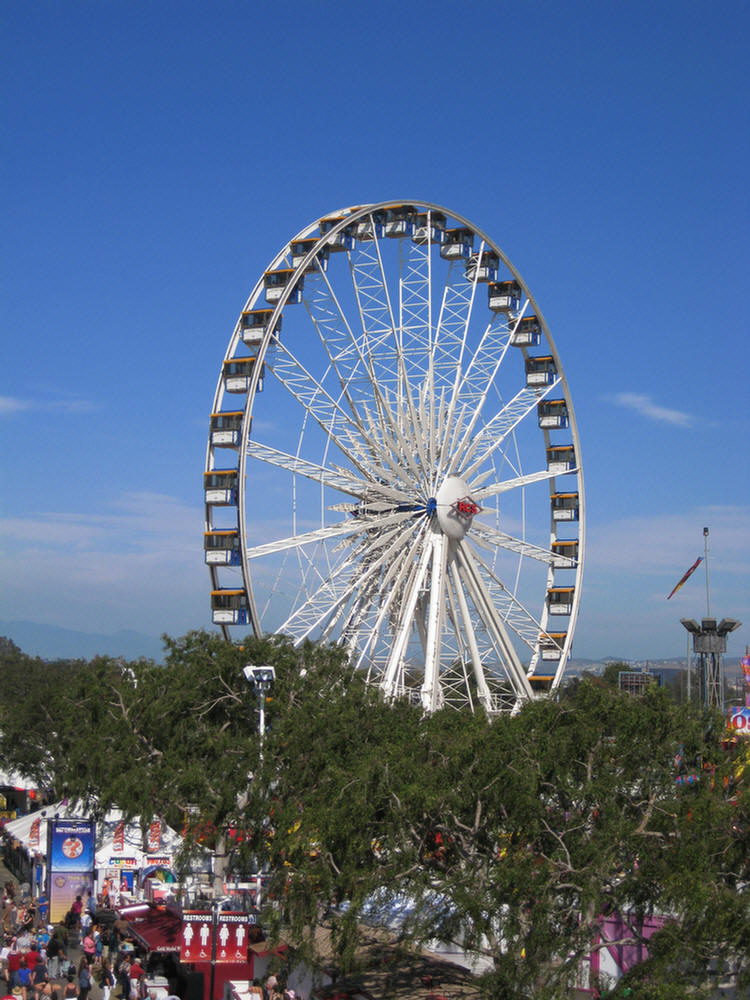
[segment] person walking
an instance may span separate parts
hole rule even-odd
[[[100,973],[100,984],[102,992],[101,1000],[110,1000],[112,990],[115,984],[115,978],[108,960],[104,958],[101,960]]]
[[[78,967],[78,1000],[87,1000],[90,989],[92,984],[89,963],[87,957],[83,954]]]

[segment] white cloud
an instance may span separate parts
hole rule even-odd
[[[654,403],[648,395],[629,392],[622,392],[609,397],[611,401],[620,406],[628,408],[648,419],[681,427],[691,427],[695,421],[693,416],[685,412],[660,406]]]
[[[0,397],[0,414],[10,414],[24,411],[30,409],[34,404],[30,401],[4,395]]]
[[[91,412],[99,408],[96,404],[83,398],[72,396],[67,396],[56,398],[33,399],[10,396],[0,396],[0,415],[9,415],[22,412],[38,411],[67,414],[84,413]]]
[[[636,572],[651,576],[663,574],[667,580],[676,573],[675,582],[704,550],[703,526],[709,526],[709,557],[723,573],[746,574],[750,555],[750,508],[739,505],[716,505],[650,517],[635,516],[589,527],[587,558],[590,569],[601,573]]]

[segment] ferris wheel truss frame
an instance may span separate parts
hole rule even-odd
[[[585,537],[585,503],[579,436],[567,380],[548,326],[525,282],[500,247],[462,215],[425,201],[396,200],[343,209],[307,225],[275,255],[251,292],[230,337],[214,398],[205,467],[206,478],[223,471],[216,462],[229,446],[236,455],[235,494],[217,503],[206,489],[206,557],[211,575],[214,621],[230,639],[232,626],[245,625],[262,635],[266,612],[259,608],[251,565],[284,552],[322,551],[321,561],[299,562],[300,572],[311,577],[282,626],[297,643],[308,637],[346,642],[353,659],[387,694],[417,696],[426,709],[480,704],[492,715],[559,688],[570,653],[580,603]],[[257,522],[247,478],[249,458],[290,477],[294,532],[283,538],[260,543],[248,538],[248,524]],[[483,503],[548,482],[551,510],[547,546],[528,538],[525,521],[520,537],[482,522]],[[296,454],[256,440],[251,436],[256,404],[268,372],[304,417]],[[467,341],[480,287],[496,288],[504,271],[519,290],[517,306],[492,312],[477,346]],[[299,309],[307,310],[310,330],[321,341],[325,370],[310,371],[296,342],[287,343],[281,319]],[[536,414],[548,466],[525,474],[508,449]],[[527,383],[483,413],[494,379],[515,351],[523,357]],[[526,607],[517,590],[524,560],[546,564],[546,592],[538,613]],[[297,509],[298,479],[320,484],[320,528],[297,530],[307,511]],[[347,260],[354,311],[341,304],[339,286],[326,276],[334,257]],[[519,558],[514,582],[498,578],[492,557],[502,550]],[[328,440],[317,460],[303,454],[308,419]],[[518,474],[495,483],[485,481],[497,468],[498,441],[505,443],[501,462]],[[446,234],[468,234],[453,259],[444,254]],[[397,281],[389,283],[384,257],[398,245]],[[249,344],[247,318],[262,314],[262,334]],[[539,341],[518,341],[520,327],[533,319]],[[214,427],[224,417],[235,424],[229,444]],[[458,270],[443,284],[432,276],[436,264]],[[240,411],[226,409],[227,399],[239,392],[244,400]],[[575,490],[558,491],[557,480],[575,478]],[[332,492],[351,502],[325,506]],[[567,627],[555,633],[549,620],[556,615]],[[232,367],[245,372],[230,390]],[[221,587],[226,572],[233,573],[236,586]],[[563,429],[571,444],[554,445]],[[555,466],[549,455],[568,457]],[[422,484],[409,494],[406,482]],[[225,599],[236,608],[216,608]],[[529,662],[521,664],[519,643]],[[364,636],[370,626],[378,639]]]

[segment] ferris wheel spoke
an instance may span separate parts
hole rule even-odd
[[[356,422],[361,423],[360,410],[367,400],[377,408],[381,425],[398,429],[398,423],[386,401],[388,386],[380,386],[372,354],[368,349],[366,332],[359,338],[355,334],[324,271],[321,276],[325,284],[324,293],[313,297],[308,304],[308,309],[330,363],[337,375],[340,386]],[[403,365],[400,349],[397,344],[397,359],[400,372]],[[378,438],[376,429],[370,421],[371,437]],[[353,390],[357,391],[361,398],[359,402],[354,398]]]
[[[507,322],[500,323],[496,320],[488,326],[477,350],[472,357],[465,379],[466,391],[461,394],[465,411],[470,412],[470,418],[465,422],[463,427],[455,427],[448,454],[452,456],[446,470],[447,475],[454,474],[457,465],[465,451],[488,399],[488,394],[505,359],[511,340],[511,333]]]
[[[538,388],[523,388],[493,417],[487,422],[471,441],[462,457],[463,465],[462,475],[466,478],[471,478],[503,443],[508,436],[528,415],[536,410],[537,405],[560,382],[558,378],[541,392]]]
[[[389,654],[382,684],[385,693],[390,696],[396,695],[403,685],[402,676],[404,656],[419,596],[424,583],[433,554],[433,535],[429,534],[426,539],[419,562],[414,568],[406,584],[398,620],[395,630],[392,646]]]
[[[533,650],[543,629],[541,623],[500,579],[488,565],[476,548],[464,539],[465,551],[471,551],[487,592],[502,618],[525,645]]]
[[[378,602],[378,597],[384,585],[384,571],[387,567],[390,573],[404,558],[404,553],[409,547],[409,543],[415,534],[413,526],[394,535],[379,557],[373,558],[369,551],[361,563],[364,567],[353,582],[349,592],[346,596],[348,601],[352,596],[356,599],[351,603],[348,613],[342,623],[342,632],[351,640],[359,630],[367,615],[369,608]]]
[[[524,487],[537,482],[549,481],[559,474],[544,469],[533,473],[517,476],[511,479],[501,481],[472,491],[472,497],[478,501],[487,499],[515,489]]]
[[[363,336],[362,345],[364,353],[373,359],[374,384],[397,384],[397,376],[392,364],[385,364],[388,354],[383,348],[388,343],[393,344],[396,337],[396,324],[383,262],[377,227],[372,225],[372,239],[358,245],[356,252],[350,255],[350,272]],[[380,361],[379,367],[374,367],[375,358]]]
[[[346,605],[354,594],[361,592],[369,593],[372,583],[377,581],[384,564],[392,558],[414,532],[414,525],[399,525],[384,534],[373,546],[366,541],[349,553],[348,557],[340,564],[322,584],[285,622],[282,631],[292,630],[299,622],[303,623],[304,631],[295,631],[298,643],[308,636],[315,628],[323,626],[327,622],[323,635],[330,634],[344,614]],[[373,558],[373,553],[379,549],[384,549],[377,557]]]
[[[499,649],[506,674],[516,693],[530,699],[533,695],[525,672],[503,624],[502,618],[498,612],[486,587],[472,553],[464,540],[457,547],[456,557],[459,575],[471,596],[476,610]]]
[[[462,634],[468,649],[477,688],[478,699],[488,712],[491,707],[491,697],[486,678],[472,619],[463,585],[455,561],[449,563],[449,572],[454,601],[459,614],[462,627]]]
[[[367,629],[367,638],[360,651],[356,666],[361,668],[370,649],[374,644],[384,625],[387,617],[408,584],[408,577],[415,572],[415,563],[425,542],[425,536],[428,531],[428,521],[424,520],[409,546],[404,546],[399,560],[393,561],[384,574],[380,589],[381,601],[377,616],[371,628]],[[359,633],[366,627],[363,619],[357,622],[353,621],[350,628],[350,641],[352,650],[356,647]]]
[[[339,448],[353,464],[358,465],[351,454],[346,451],[341,439],[346,432],[350,441],[355,441],[364,435],[364,427],[357,422],[356,415],[348,412],[342,408],[339,401],[331,396],[318,380],[314,378],[287,348],[277,348],[273,363],[269,363],[268,368],[278,381],[297,402],[307,414],[311,416],[325,433],[334,437]],[[338,420],[342,427],[336,426]]]
[[[574,560],[555,555],[552,551],[528,542],[483,524],[475,519],[472,524],[472,541],[486,548],[493,549],[499,548],[516,553],[521,556],[531,558],[547,565],[555,564],[563,568],[567,566],[574,568],[575,564]]]
[[[361,479],[339,472],[335,472],[330,468],[280,451],[267,445],[249,439],[246,449],[248,456],[263,462],[302,476],[342,493],[359,498],[363,496],[366,485]]]
[[[291,548],[298,548],[311,543],[319,542],[346,535],[355,535],[375,528],[380,529],[389,525],[414,517],[413,511],[402,511],[379,517],[369,516],[357,517],[330,526],[291,536],[276,541],[255,546],[247,550],[247,559],[255,559],[276,553]]]

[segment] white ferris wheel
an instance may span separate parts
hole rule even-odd
[[[212,580],[212,617],[228,639],[232,625],[289,635],[297,645],[308,639],[345,644],[351,663],[390,697],[408,696],[431,711],[444,706],[482,708],[493,715],[558,688],[569,656],[581,593],[585,512],[579,441],[570,394],[556,348],[539,309],[517,271],[495,242],[458,214],[425,202],[394,201],[348,208],[313,222],[282,248],[259,279],[240,314],[225,355],[212,408],[205,472],[205,556]]]

